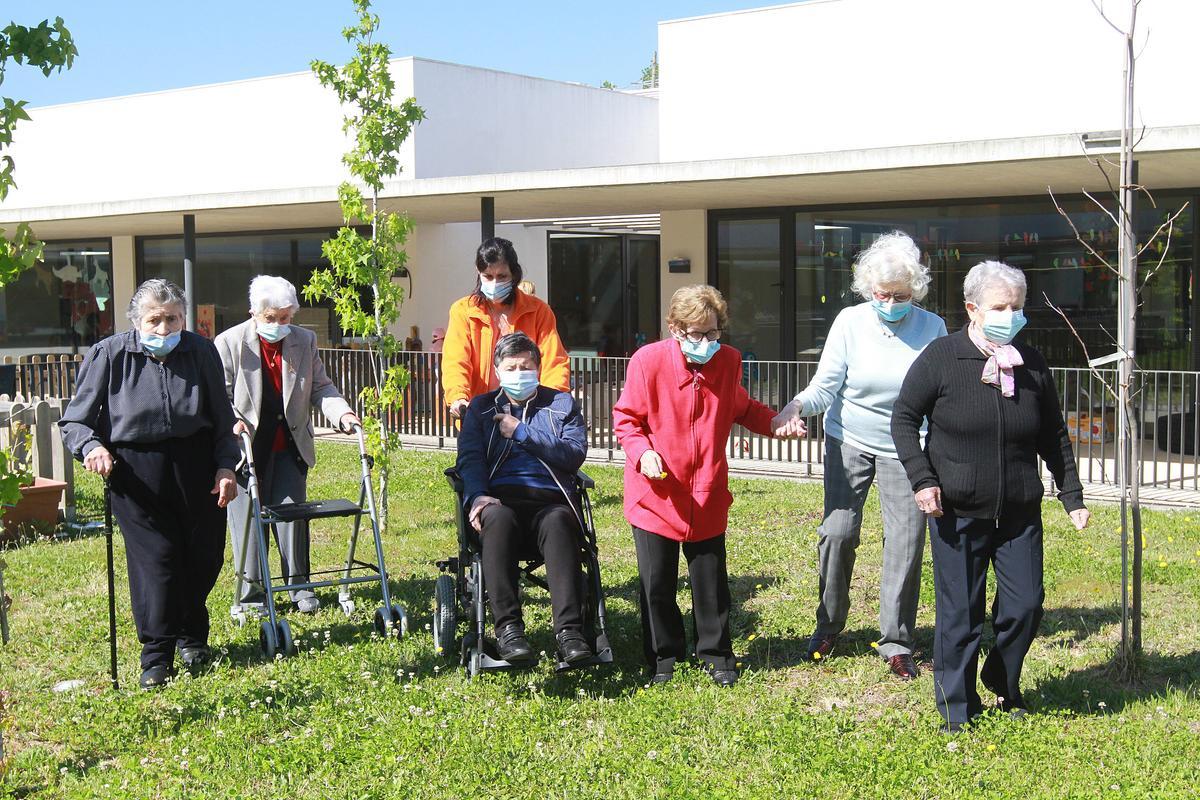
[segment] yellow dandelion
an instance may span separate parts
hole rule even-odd
[[[818,661],[822,659],[822,654],[818,651],[814,651],[812,655],[814,661]]]
[[[1173,543],[1174,539],[1173,536],[1168,536],[1167,539],[1168,543]]]
[[[873,648],[874,649],[878,649],[878,642],[874,641],[872,641],[869,646]]]
[[[987,747],[987,751],[992,752],[990,751],[995,751],[997,748],[995,744],[989,744]]]
[[[747,641],[751,641],[758,637],[755,633],[748,634]]]

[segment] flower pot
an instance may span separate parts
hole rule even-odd
[[[14,506],[6,510],[2,518],[5,538],[10,538],[16,535],[19,524],[40,519],[52,525],[58,522],[58,506],[67,484],[61,481],[38,477],[32,485],[20,487],[21,500]]]

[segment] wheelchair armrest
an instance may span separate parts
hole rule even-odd
[[[456,468],[453,467],[445,469],[444,474],[453,491],[461,497],[464,490],[464,482],[460,474]]]
[[[595,483],[593,479],[581,470],[578,470],[576,474],[578,485],[585,490],[590,490],[595,487]]]

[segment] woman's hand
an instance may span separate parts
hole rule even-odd
[[[114,464],[114,458],[106,448],[102,445],[94,448],[85,456],[83,461],[85,468],[89,471],[106,478],[111,474]]]
[[[238,420],[233,427],[233,432],[236,437],[240,437],[244,433],[249,433],[249,428],[243,420]]]
[[[485,495],[481,495],[475,500],[469,513],[469,521],[472,527],[477,531],[481,531],[482,527],[481,515],[484,509],[490,505],[500,505],[501,501],[496,498]]]
[[[933,486],[927,488],[915,493],[914,498],[918,508],[929,516],[938,518],[943,516],[943,511],[940,487]]]
[[[217,495],[217,504],[219,508],[225,508],[237,495],[237,486],[234,471],[227,469],[218,469],[216,474],[213,488],[209,494]]]
[[[639,462],[639,471],[646,477],[651,480],[660,480],[665,479],[666,475],[665,467],[662,460],[661,456],[653,450],[648,450],[643,453]]]
[[[1077,531],[1082,531],[1088,526],[1091,514],[1087,508],[1082,508],[1069,512],[1069,516]]]
[[[453,401],[449,406],[449,412],[452,417],[456,419],[461,419],[470,402],[465,398]]]
[[[342,432],[347,433],[352,432],[355,426],[361,426],[361,421],[353,412],[348,412],[343,414],[339,421],[339,427]]]

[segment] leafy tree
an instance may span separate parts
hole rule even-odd
[[[642,89],[658,88],[659,83],[659,62],[657,56],[657,51],[654,51],[650,64],[642,70],[641,79]]]
[[[52,24],[46,19],[33,28],[11,22],[0,32],[0,85],[11,62],[41,70],[45,76],[71,68],[77,52],[73,39],[62,18],[58,16]],[[21,222],[10,237],[0,228],[0,287],[12,282],[23,271],[33,266],[42,256],[43,244],[34,237],[28,225]],[[12,156],[5,152],[12,144],[15,129],[20,121],[30,119],[25,109],[27,101],[0,96],[0,201],[4,200],[15,183],[14,175],[15,165]]]
[[[390,48],[374,39],[381,19],[370,11],[370,0],[352,0],[359,20],[341,32],[354,49],[354,56],[340,68],[316,59],[310,66],[322,85],[333,90],[347,111],[342,128],[354,136],[354,146],[342,157],[352,176],[369,190],[369,200],[360,187],[349,181],[339,186],[339,203],[345,224],[321,249],[331,267],[314,271],[302,294],[310,301],[331,300],[343,332],[367,340],[373,381],[359,393],[364,410],[364,427],[371,452],[379,467],[381,525],[386,528],[390,456],[400,443],[389,426],[388,411],[402,402],[409,375],[393,358],[401,344],[389,330],[398,317],[405,293],[395,279],[408,261],[403,247],[414,226],[407,216],[382,210],[378,200],[385,180],[400,173],[399,150],[425,113],[411,96],[398,104],[393,103],[394,82],[389,71]],[[370,237],[360,234],[356,228],[370,225]]]

